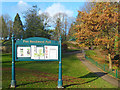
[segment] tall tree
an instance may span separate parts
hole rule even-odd
[[[67,37],[67,32],[68,24],[67,17],[65,20],[65,27],[64,25],[65,31],[64,29],[65,33],[65,41]]]
[[[83,42],[83,45],[87,45],[85,44],[91,45],[95,44],[102,48],[103,49],[104,49],[108,52],[109,62],[109,67],[110,71],[112,69],[112,65],[111,54],[114,53],[114,49],[113,46],[114,48],[115,35],[118,25],[118,9],[117,4],[108,2],[105,3],[101,2],[100,3],[96,3],[94,7],[91,9],[90,13],[82,12],[79,11],[79,18],[77,20],[78,22],[82,22],[81,23],[80,25],[76,25],[76,31],[77,29],[76,37],[78,42]]]
[[[2,16],[0,16],[0,40],[2,40]]]
[[[83,8],[82,9],[83,13],[84,12],[90,13],[91,9],[95,6],[95,2],[85,2],[85,4]]]
[[[45,27],[43,22],[44,22],[41,17],[38,13],[39,9],[38,10],[37,6],[33,6],[32,8],[27,10],[24,14],[25,21],[26,21],[25,25],[26,31],[26,37],[45,37],[49,38],[48,32],[45,30]]]
[[[64,13],[59,13],[55,14],[53,18],[55,18],[53,20],[55,21],[53,21],[55,25],[55,32],[58,33],[58,39],[60,34],[62,37],[63,42],[65,40],[66,40],[67,33],[69,22],[68,24],[69,20],[68,22],[68,16]],[[57,30],[58,30],[58,31],[57,32]]]
[[[59,38],[62,32],[61,33],[62,28],[61,27],[61,23],[60,18],[57,18],[55,30],[54,32],[55,40],[59,40]]]
[[[8,27],[9,35],[9,39],[11,39],[13,31],[13,21],[11,20],[9,20],[7,25]]]
[[[48,29],[50,26],[51,21],[50,23],[51,19],[51,18],[49,14],[50,13],[45,12],[39,15],[42,21],[45,28],[45,29],[49,30]]]
[[[8,30],[7,25],[3,17],[4,16],[1,16],[2,22],[2,38],[3,40],[7,39],[8,35]]]
[[[74,35],[76,32],[74,28],[74,23],[71,23],[71,25],[69,29],[68,38],[71,39],[75,39],[75,35]]]
[[[3,17],[5,22],[7,26],[8,35],[9,39],[11,39],[11,35],[13,31],[13,21],[12,21],[10,16],[8,14],[4,14]]]
[[[13,26],[13,30],[14,34],[17,39],[21,39],[23,37],[24,29],[23,31],[23,26],[22,22],[18,13],[17,13],[14,19]]]

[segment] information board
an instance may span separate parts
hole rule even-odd
[[[12,35],[12,74],[11,87],[15,87],[14,88],[16,87],[15,72],[15,61],[59,61],[59,66],[58,81],[58,88],[62,88],[62,68],[61,53],[61,35],[59,41],[50,40],[45,38],[37,37],[33,37],[21,40],[15,40],[14,35]]]
[[[29,38],[21,40],[17,40],[15,44],[15,61],[40,61],[38,60],[43,61],[53,61],[57,60],[58,62],[59,58],[58,59],[59,55],[59,47],[60,45],[58,41],[50,40],[45,38],[35,37],[31,37],[33,38]]]

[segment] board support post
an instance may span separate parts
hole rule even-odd
[[[11,84],[11,88],[15,88],[16,84],[15,75],[15,41],[14,34],[12,34],[12,77]]]
[[[60,58],[59,63],[59,70],[58,83],[58,88],[63,88],[62,85],[63,84],[62,81],[62,67],[61,54],[61,35],[59,39],[60,45],[60,51],[59,56],[60,54],[59,58],[60,56],[59,60]]]

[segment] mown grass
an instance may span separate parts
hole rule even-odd
[[[17,83],[16,84],[16,88],[57,88],[58,76],[58,63],[57,61],[53,62],[43,62],[37,61],[39,62],[33,61],[20,61],[15,63],[16,73],[16,79]],[[79,59],[76,56],[76,55],[63,54],[62,57],[62,67],[63,87],[66,88],[117,88],[117,87],[110,84],[99,77],[95,74],[89,71],[85,65],[81,63]],[[12,57],[11,59],[11,54],[3,54],[2,57],[2,84],[3,88],[10,88],[11,78],[11,63]]]
[[[85,51],[85,54],[86,56],[91,58],[96,61],[100,64],[107,64],[108,66],[108,60],[105,55],[102,55],[100,51],[97,49],[95,50],[89,50]]]
[[[96,56],[97,55],[94,50],[87,50],[89,51],[85,51],[85,53],[87,56],[92,58],[92,56]]]
[[[82,49],[67,49],[66,52],[71,52],[80,51]]]

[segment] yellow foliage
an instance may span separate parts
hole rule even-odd
[[[77,42],[84,42],[84,43],[79,45],[82,47],[86,45],[84,44],[89,44],[93,43],[97,45],[103,45],[104,48],[107,43],[109,43],[111,48],[112,47],[114,46],[115,37],[114,39],[115,34],[115,30],[112,29],[115,28],[116,28],[118,20],[118,12],[115,10],[117,9],[116,5],[112,4],[112,6],[110,2],[106,2],[108,3],[96,3],[95,7],[92,8],[90,12],[90,14],[85,12],[78,11],[78,13],[79,19],[78,17],[76,21],[81,22],[79,23],[81,24],[74,26],[78,29],[76,34],[75,35],[77,39]]]

